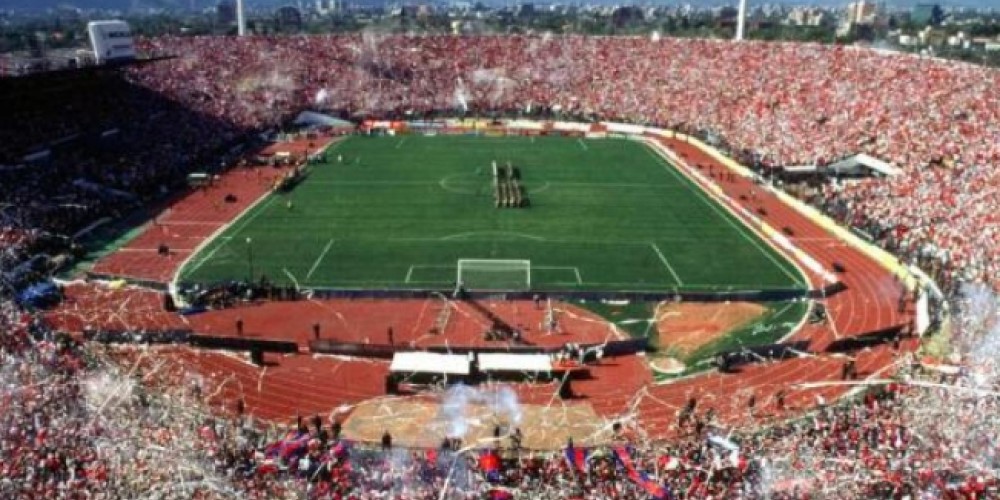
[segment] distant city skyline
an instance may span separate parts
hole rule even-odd
[[[188,9],[202,10],[216,6],[219,0],[0,0],[0,10],[9,9],[42,11],[62,6],[71,6],[83,9],[94,9],[113,10],[154,9],[158,8],[183,10]],[[713,7],[730,5],[735,7],[739,0],[639,0],[635,1],[609,0],[562,1],[556,0],[522,1],[510,0],[478,0],[489,6],[499,6],[526,3],[541,4],[626,5],[670,6],[687,5]],[[891,8],[908,9],[920,4],[935,3],[945,7],[985,9],[1000,9],[1000,3],[996,0],[944,0],[938,1],[916,0],[889,0],[882,3]],[[815,6],[826,8],[845,8],[851,0],[776,0],[756,1],[750,0],[750,6],[759,5]],[[269,8],[287,5],[298,5],[300,0],[244,0],[248,8]],[[435,4],[450,3],[446,0],[385,0],[385,4]],[[301,0],[303,5],[314,5],[316,0]],[[475,4],[477,0],[465,0]]]

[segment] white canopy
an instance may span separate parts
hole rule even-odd
[[[482,353],[478,355],[479,365],[479,369],[484,372],[494,371],[495,372],[503,371],[510,372],[552,372],[552,362],[548,354],[517,354],[495,353]]]
[[[390,367],[390,371],[396,373],[426,373],[456,375],[468,375],[470,371],[470,362],[468,357],[464,355],[423,352],[396,352],[393,357]]]

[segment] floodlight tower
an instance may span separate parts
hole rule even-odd
[[[737,25],[736,30],[735,41],[742,41],[744,38],[744,31],[746,18],[746,14],[747,0],[740,0],[739,4],[738,13]]]
[[[237,12],[238,36],[242,37],[245,36],[246,28],[245,16],[244,11],[244,0],[237,0],[236,3],[237,8]]]

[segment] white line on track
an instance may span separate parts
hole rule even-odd
[[[326,245],[321,253],[318,257],[314,262],[312,266],[309,270],[305,278],[306,281],[308,281],[330,249],[335,240],[331,238]]]
[[[679,286],[685,285],[678,275],[665,256],[656,244],[651,242],[649,244],[650,246],[670,273]]]

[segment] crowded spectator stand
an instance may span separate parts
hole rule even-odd
[[[54,334],[31,317],[5,305],[4,363],[15,369],[18,390],[6,392],[4,444],[0,459],[5,475],[0,487],[5,495],[74,496],[78,494],[132,496],[148,490],[168,497],[190,495],[206,498],[305,496],[309,498],[699,498],[739,495],[748,498],[894,497],[928,495],[940,498],[989,498],[1000,493],[993,469],[999,459],[991,450],[997,441],[995,372],[970,357],[956,365],[930,358],[906,364],[897,380],[867,387],[855,397],[801,416],[762,421],[759,428],[739,430],[718,426],[712,410],[694,399],[678,411],[679,438],[659,442],[625,420],[613,424],[613,440],[600,445],[579,445],[569,441],[559,450],[528,450],[520,445],[520,434],[532,429],[496,429],[493,441],[465,443],[459,435],[436,448],[401,449],[387,433],[379,443],[362,443],[343,438],[339,417],[302,416],[288,426],[258,423],[237,403],[227,416],[200,411],[198,401],[206,387],[152,361],[148,353],[133,351],[127,363],[112,362],[108,350],[87,348]],[[971,319],[961,330],[962,341],[979,347],[994,340]],[[138,381],[154,376],[171,383],[160,390],[148,390]]]
[[[1000,71],[965,64],[854,48],[799,44],[632,38],[383,36],[367,34],[345,36],[240,38],[170,37],[141,41],[144,51],[191,55],[89,80],[69,94],[53,93],[39,99],[23,89],[4,98],[6,104],[23,97],[0,136],[0,192],[3,201],[0,261],[7,270],[43,254],[73,254],[72,236],[98,220],[118,218],[182,188],[187,173],[230,163],[233,144],[251,142],[257,132],[279,127],[301,108],[314,106],[350,116],[429,116],[455,112],[590,117],[655,124],[720,141],[764,165],[826,164],[863,151],[903,170],[897,178],[825,181],[809,200],[929,272],[944,285],[955,312],[952,346],[957,363],[904,364],[895,382],[864,387],[858,396],[800,417],[764,422],[752,429],[722,429],[698,403],[678,411],[681,438],[662,443],[619,421],[613,443],[544,452],[504,444],[413,450],[395,448],[389,435],[379,447],[340,439],[337,420],[298,421],[289,429],[269,429],[237,407],[228,415],[211,415],[199,405],[204,387],[180,373],[169,373],[142,349],[130,352],[126,364],[101,347],[81,345],[56,333],[4,295],[0,305],[0,344],[4,379],[0,493],[7,498],[158,497],[517,498],[894,497],[985,498],[997,496],[998,386],[996,367],[996,298],[991,289],[998,285],[997,167],[1000,160]],[[161,392],[144,388],[157,380],[170,381]]]

